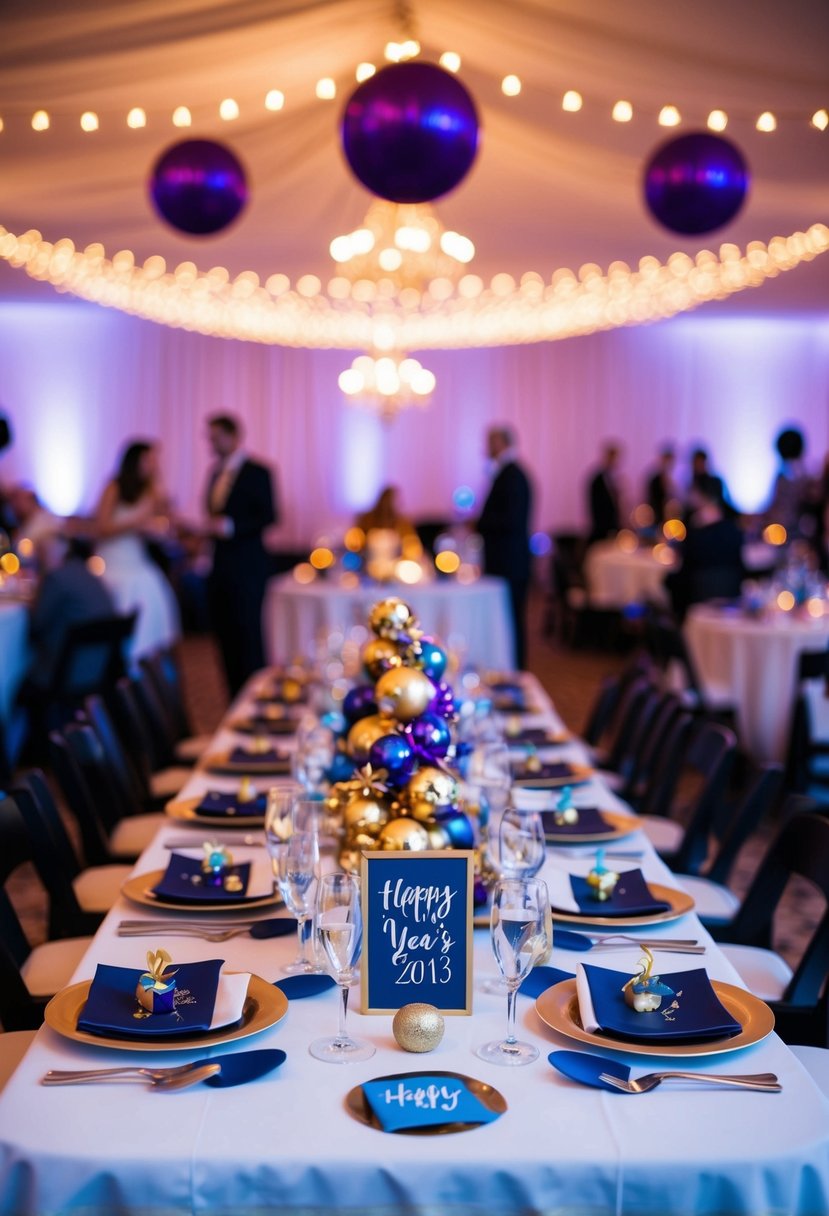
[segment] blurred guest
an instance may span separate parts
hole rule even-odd
[[[697,506],[688,522],[686,538],[679,547],[680,567],[666,577],[665,581],[675,612],[681,621],[691,604],[719,598],[734,599],[740,595],[742,581],[745,576],[742,555],[743,535],[733,516],[727,514],[717,486],[712,481],[706,489],[696,489]]]
[[[686,517],[690,518],[702,503],[713,498],[719,501],[727,514],[734,514],[725,484],[722,478],[712,472],[709,467],[709,456],[704,448],[696,448],[691,455],[691,472],[686,501]]]
[[[95,515],[96,552],[105,564],[103,576],[120,613],[139,612],[130,648],[132,662],[154,650],[170,647],[179,638],[180,630],[177,604],[171,585],[147,552],[147,540],[158,535],[168,503],[161,483],[157,445],[144,441],[129,443],[123,452],[117,473],[104,489]]]
[[[620,495],[618,481],[618,468],[621,453],[618,444],[610,442],[603,446],[601,463],[590,478],[588,485],[588,503],[590,526],[588,543],[615,536],[621,526]]]
[[[278,520],[271,472],[268,467],[248,458],[242,448],[241,424],[230,415],[217,415],[208,420],[208,442],[217,460],[210,473],[206,495],[207,521],[206,532],[214,541],[212,569],[208,581],[208,598],[211,621],[219,643],[229,689],[234,697],[251,674],[265,665],[262,625],[262,611],[267,581],[270,573],[269,558],[263,543],[263,531]]]
[[[666,445],[661,450],[657,467],[648,479],[646,484],[645,501],[654,513],[654,524],[658,527],[670,517],[672,506],[679,498],[673,475],[676,457],[675,450],[672,446]]]
[[[782,525],[791,539],[813,531],[813,514],[811,510],[814,497],[814,483],[806,472],[803,461],[805,442],[802,432],[794,428],[786,428],[776,438],[775,446],[780,459],[780,465],[773,484],[770,502],[764,514],[764,524],[774,523]]]
[[[64,522],[43,506],[34,490],[24,485],[16,485],[9,491],[8,502],[13,516],[15,543],[25,537],[35,545],[40,537],[60,530]]]
[[[510,595],[514,635],[515,662],[518,670],[526,667],[526,603],[530,580],[531,558],[529,543],[529,525],[532,502],[532,490],[526,473],[517,459],[515,434],[506,426],[491,427],[487,434],[487,454],[493,466],[493,479],[480,516],[475,526],[483,541],[484,551],[484,573],[505,579]]]
[[[373,506],[356,517],[356,525],[366,533],[374,529],[395,531],[401,539],[416,533],[414,527],[409,519],[400,512],[398,504],[398,488],[386,485],[380,492]]]

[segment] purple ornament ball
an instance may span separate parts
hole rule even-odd
[[[439,681],[436,687],[437,691],[429,708],[429,712],[436,714],[450,721],[456,715],[456,706],[452,687],[446,681]]]
[[[474,849],[474,833],[472,822],[464,812],[452,810],[435,816],[436,821],[439,825],[448,835],[454,848],[461,849]]]
[[[377,713],[378,709],[374,695],[374,685],[357,685],[346,694],[343,700],[343,713],[348,723],[352,724],[363,718]]]
[[[347,102],[342,120],[342,141],[345,158],[356,177],[370,192],[396,203],[420,203],[435,199],[455,188],[470,170],[477,152],[479,125],[476,107],[468,91],[453,74],[429,62],[408,62],[388,65],[358,86]]]
[[[436,714],[427,712],[412,720],[406,728],[406,733],[410,738],[416,750],[431,761],[439,761],[445,757],[451,744],[451,732],[445,720]]]
[[[427,676],[435,682],[440,681],[445,672],[448,660],[447,654],[435,640],[425,635],[420,641],[421,653],[418,664]]]
[[[674,232],[687,235],[704,234],[720,228],[736,216],[743,204],[749,184],[749,170],[741,153],[735,145],[723,137],[703,132],[696,132],[671,139],[656,150],[645,170],[643,184],[646,204],[653,216],[664,226]]]
[[[158,158],[152,170],[149,185],[151,199],[158,214],[175,228],[192,235],[209,235],[220,231],[233,222],[246,204],[248,191],[244,169],[234,153],[222,145],[209,140],[185,140],[171,146]]]
[[[413,750],[406,738],[398,734],[388,734],[377,739],[372,745],[369,751],[369,762],[373,769],[383,769],[387,772],[389,780],[393,785],[408,780],[415,768],[416,758]]]

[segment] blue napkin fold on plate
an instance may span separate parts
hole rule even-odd
[[[542,811],[541,815],[545,836],[572,836],[602,835],[613,830],[614,825],[607,820],[598,808],[588,807],[578,807],[578,822],[557,824],[554,811]]]
[[[140,1008],[135,993],[143,969],[99,964],[91,984],[88,997],[77,1023],[78,1029],[96,1034],[140,1038],[184,1034],[196,1031],[205,1031],[210,1028],[223,959],[172,965],[170,970],[175,972],[177,1002],[174,1013],[156,1014],[138,1018],[134,1016]]]
[[[266,809],[266,797],[263,793],[250,801],[240,802],[237,794],[213,792],[208,792],[195,809],[196,816],[225,816],[229,818],[238,818],[248,816],[264,816]]]
[[[705,970],[701,968],[661,975],[661,982],[673,989],[675,997],[664,996],[660,1009],[651,1013],[638,1013],[626,1004],[622,988],[631,975],[627,973],[585,964],[584,969],[596,1018],[603,1031],[623,1038],[675,1042],[693,1039],[708,1039],[730,1037],[740,1033],[742,1027],[726,1010],[715,993]]]
[[[666,901],[654,899],[640,869],[623,872],[608,900],[602,901],[597,900],[585,878],[575,875],[569,876],[574,897],[581,913],[587,916],[599,915],[603,917],[641,915],[666,911],[670,906]]]
[[[508,732],[506,739],[509,746],[524,745],[543,746],[562,742],[561,738],[552,733],[548,729],[539,727],[526,727],[513,734]]]
[[[416,1127],[437,1126],[456,1123],[480,1124],[494,1121],[500,1115],[485,1106],[459,1077],[424,1074],[408,1075],[367,1082],[362,1085],[363,1094],[385,1131],[393,1132]]]
[[[246,734],[259,735],[257,734],[284,736],[296,734],[298,724],[297,720],[285,718],[272,718],[257,715],[245,721],[241,721],[232,725],[232,729]]]
[[[336,986],[336,981],[328,974],[312,974],[305,974],[291,975],[274,982],[274,987],[279,988],[290,1001],[314,996],[327,991]]]
[[[245,746],[237,746],[232,749],[228,758],[228,763],[234,765],[249,765],[253,768],[262,766],[273,767],[283,767],[287,773],[290,769],[290,758],[273,748],[269,748],[265,751],[255,753]]]
[[[244,903],[250,876],[251,862],[245,862],[227,867],[225,875],[236,875],[242,883],[242,891],[227,891],[223,885],[213,884],[208,876],[203,873],[201,859],[187,857],[174,852],[169,859],[166,871],[153,890],[156,895],[168,901],[189,904],[226,902],[232,904]]]
[[[573,765],[567,762],[560,761],[542,763],[540,768],[530,771],[526,767],[526,762],[517,764],[513,766],[514,777],[523,783],[527,783],[533,780],[547,780],[565,778],[574,774]]]
[[[538,966],[533,969],[521,984],[518,991],[521,996],[537,997],[550,987],[565,980],[571,980],[575,978],[573,974],[550,966]]]

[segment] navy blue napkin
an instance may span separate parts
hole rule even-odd
[[[142,969],[98,964],[85,1005],[78,1020],[78,1029],[100,1035],[133,1036],[139,1038],[182,1034],[210,1029],[217,990],[223,959],[172,965],[170,970],[175,972],[177,1004],[174,1012],[135,1018],[140,1008],[135,993]]]
[[[244,903],[250,876],[251,862],[230,865],[224,872],[225,876],[236,875],[242,883],[241,890],[229,891],[222,885],[211,883],[210,876],[203,874],[201,859],[189,858],[174,852],[170,857],[166,871],[153,890],[156,895],[170,902],[179,902],[183,904],[214,903],[226,902],[232,904]]]
[[[547,728],[537,727],[526,727],[515,733],[507,733],[506,740],[509,746],[528,745],[538,746],[559,744],[563,741],[561,737],[551,732]]]
[[[516,782],[526,787],[531,786],[533,782],[537,782],[563,779],[572,777],[574,781],[585,779],[574,776],[574,770],[573,765],[567,762],[560,761],[558,762],[543,762],[540,767],[531,771],[527,769],[525,761],[513,765],[513,771]]]
[[[535,998],[552,986],[564,980],[570,980],[575,978],[573,974],[550,966],[539,966],[533,968],[518,989],[519,994]]]
[[[252,771],[265,770],[269,773],[289,774],[291,768],[290,757],[286,756],[274,748],[261,752],[255,752],[245,747],[237,746],[232,749],[228,758],[228,764],[234,766],[246,766]]]
[[[614,829],[615,825],[609,822],[598,808],[589,807],[585,808],[578,807],[578,821],[574,823],[556,823],[555,811],[542,811],[541,816],[545,834],[547,837],[572,836],[603,835]]]
[[[362,1083],[363,1094],[385,1131],[393,1132],[416,1127],[437,1126],[459,1123],[483,1124],[497,1119],[500,1115],[486,1107],[475,1094],[470,1091],[463,1080],[456,1076],[421,1074],[409,1074]]]
[[[204,1082],[207,1086],[224,1088],[247,1083],[271,1072],[281,1066],[288,1056],[282,1049],[262,1049],[221,1056],[214,1056],[196,1063],[219,1063],[221,1067],[220,1072],[206,1078]]]
[[[250,719],[237,721],[232,724],[232,729],[240,733],[256,735],[286,736],[296,734],[298,724],[295,719],[283,718],[270,718],[263,716],[256,716]]]
[[[551,1052],[548,1056],[549,1063],[565,1076],[580,1083],[599,1088],[618,1094],[623,1092],[607,1082],[600,1080],[600,1074],[606,1073],[625,1081],[630,1079],[630,1068],[614,1060],[586,1053],[560,1050]]]
[[[623,872],[608,900],[602,901],[597,900],[585,878],[570,874],[570,881],[574,897],[582,914],[586,916],[624,916],[643,915],[667,911],[670,906],[667,902],[655,899],[651,893],[640,869]]]
[[[329,974],[322,974],[309,973],[288,976],[275,982],[274,986],[280,989],[288,999],[295,1000],[314,996],[327,991],[336,986],[336,981]]]
[[[237,794],[230,793],[208,792],[195,809],[196,816],[204,816],[236,818],[251,816],[262,817],[266,810],[266,796],[262,794],[249,801],[240,802]]]
[[[603,1031],[625,1038],[674,1042],[693,1039],[710,1039],[730,1037],[740,1033],[742,1027],[726,1010],[716,995],[705,970],[701,968],[661,975],[661,982],[673,989],[675,997],[664,996],[660,1009],[651,1013],[638,1013],[626,1004],[622,988],[630,977],[629,973],[584,964],[584,972],[588,982],[596,1019]]]

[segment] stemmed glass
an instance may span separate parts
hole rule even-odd
[[[293,831],[289,839],[278,852],[277,866],[280,891],[288,910],[297,918],[298,946],[298,955],[295,961],[282,968],[285,974],[317,973],[321,970],[308,955],[308,943],[313,927],[313,915],[318,878],[318,854],[315,834],[309,832]]]
[[[362,921],[359,886],[355,878],[348,874],[326,874],[320,879],[316,904],[317,935],[327,957],[330,971],[340,987],[338,1033],[332,1038],[314,1040],[309,1047],[310,1055],[325,1062],[347,1063],[367,1060],[376,1053],[374,1045],[366,1041],[352,1039],[346,1032],[346,1019],[351,969],[359,957],[362,941]]]
[[[297,784],[274,786],[268,790],[265,819],[265,841],[271,860],[275,878],[278,880],[278,857],[293,832],[292,816],[295,802],[302,795],[302,788]]]
[[[507,985],[507,1033],[505,1039],[484,1044],[476,1052],[479,1057],[492,1063],[509,1066],[527,1065],[538,1057],[539,1051],[534,1045],[518,1041],[515,1034],[515,1000],[518,989],[536,962],[546,954],[549,944],[548,895],[545,883],[536,879],[521,881],[514,879],[502,879],[497,883],[492,895],[491,936],[494,955]]]
[[[306,717],[301,721],[297,733],[297,743],[294,755],[294,776],[306,790],[308,795],[321,794],[325,786],[328,771],[334,759],[335,743],[333,732],[316,717]]]
[[[504,878],[527,879],[534,877],[542,867],[546,854],[546,842],[543,823],[539,812],[519,811],[513,809],[506,812],[502,818],[499,831],[499,869]]]

